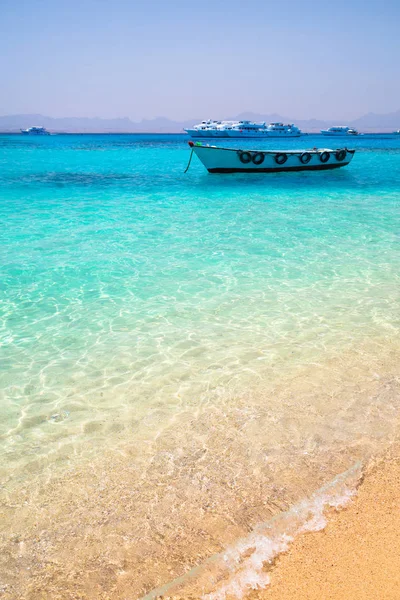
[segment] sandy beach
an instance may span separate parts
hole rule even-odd
[[[327,515],[328,523],[322,531],[303,534],[295,539],[286,553],[280,554],[272,564],[265,564],[265,572],[270,578],[270,584],[265,589],[251,592],[245,600],[348,600],[398,600],[400,596],[400,461],[398,447],[390,455],[368,466],[355,496],[342,511],[331,510]],[[196,600],[202,596],[184,595],[163,596],[163,600]]]
[[[321,532],[306,534],[296,539],[287,553],[279,556],[270,573],[271,585],[263,591],[251,593],[250,600],[287,600],[295,598],[299,600],[390,599],[400,599],[400,461],[398,453],[393,452],[386,460],[369,467],[353,501],[342,511],[330,513],[327,527]]]

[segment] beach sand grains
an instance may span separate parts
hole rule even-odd
[[[370,467],[354,501],[344,510],[330,513],[326,528],[320,532],[303,535],[296,539],[287,553],[280,556],[270,572],[271,585],[263,591],[254,592],[249,595],[250,600],[400,600],[400,459],[391,456],[383,463]]]

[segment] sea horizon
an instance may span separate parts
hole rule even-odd
[[[152,135],[157,136],[167,135],[169,136],[174,135],[185,136],[196,141],[204,141],[205,143],[216,142],[220,144],[234,140],[238,138],[208,137],[191,138],[185,131],[137,131],[133,132],[125,131],[64,131],[49,130],[52,135],[128,135],[137,136],[144,135],[148,136]],[[385,130],[381,130],[367,131],[357,134],[361,136],[377,136],[382,135],[395,137],[399,134],[389,129]],[[300,137],[311,135],[319,138],[334,139],[341,139],[322,135],[324,134],[310,130],[303,130]],[[21,135],[21,131],[0,131],[0,135]],[[262,138],[244,138],[242,139],[250,140],[255,143],[262,141]],[[280,138],[270,138],[275,139],[280,144]],[[346,140],[353,138],[340,138]],[[291,143],[290,138],[286,142]]]
[[[182,133],[185,128],[190,128],[199,123],[206,117],[196,117],[184,119],[159,116],[152,118],[142,118],[134,119],[126,116],[113,118],[108,117],[51,117],[44,114],[13,114],[11,115],[0,115],[0,130],[2,134],[13,133],[20,133],[20,129],[24,129],[34,125],[44,126],[50,131],[60,133],[83,133],[94,134],[98,133],[131,134],[170,134]],[[304,133],[319,134],[322,129],[326,129],[332,126],[347,125],[367,134],[376,133],[391,134],[400,129],[400,110],[387,113],[378,113],[370,112],[356,118],[347,118],[339,119],[335,117],[314,118],[316,117],[302,118],[282,115],[277,113],[264,113],[249,111],[243,111],[233,116],[220,117],[216,115],[207,117],[234,121],[247,120],[255,122],[272,122],[295,123]]]

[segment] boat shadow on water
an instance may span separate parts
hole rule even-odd
[[[329,172],[292,172],[294,173],[280,172],[267,174],[263,173],[255,173],[249,174],[243,173],[211,175],[207,173],[197,173],[193,174],[191,184],[198,189],[200,187],[203,191],[207,189],[211,190],[224,188],[227,189],[237,189],[239,186],[248,189],[256,188],[265,190],[278,188],[282,190],[290,190],[300,187],[318,189],[325,189],[331,185],[338,189],[345,189],[362,186],[362,182],[354,173],[343,170],[333,170]]]

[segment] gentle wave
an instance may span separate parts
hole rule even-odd
[[[357,486],[362,477],[362,465],[358,461],[351,468],[337,476],[333,480],[316,491],[311,497],[300,502],[284,513],[277,516],[267,523],[260,524],[246,537],[238,540],[233,546],[229,547],[222,553],[211,557],[203,564],[198,566],[185,575],[146,594],[141,600],[153,600],[166,594],[177,594],[199,595],[205,600],[224,600],[229,597],[242,598],[252,590],[263,588],[270,583],[268,568],[279,554],[288,550],[295,537],[306,532],[319,531],[325,527],[327,521],[325,513],[328,508],[339,509],[345,507],[356,492]]]

